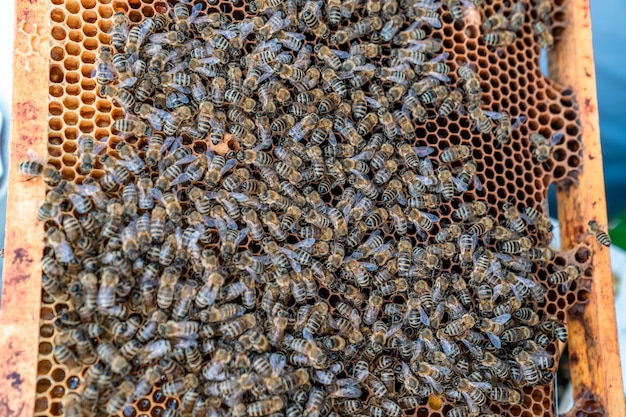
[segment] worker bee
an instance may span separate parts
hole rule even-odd
[[[530,139],[534,146],[532,153],[539,163],[547,162],[550,156],[551,148],[562,140],[563,134],[559,132],[559,133],[554,134],[551,140],[549,140],[542,135],[538,133],[534,133],[530,135]]]
[[[486,32],[506,29],[510,25],[509,20],[501,11],[494,14],[484,20],[482,24],[482,29]]]
[[[511,44],[516,40],[517,36],[515,32],[510,30],[498,30],[496,31],[490,32],[483,35],[483,40],[487,46],[506,47]]]
[[[525,229],[525,224],[517,209],[513,203],[509,202],[504,204],[502,208],[510,229],[518,233],[523,233]],[[529,249],[530,247],[526,248]]]
[[[496,138],[500,144],[505,144],[509,142],[511,131],[515,129],[525,122],[526,120],[525,116],[520,116],[512,124],[510,115],[506,111],[500,112],[496,112],[484,111],[484,114],[497,121],[497,125],[494,131]]]
[[[478,201],[470,203],[462,203],[458,208],[453,211],[453,217],[458,220],[465,221],[473,217],[479,217],[484,215],[488,212],[488,207],[486,203],[481,201]]]
[[[525,18],[525,8],[524,4],[520,1],[516,1],[512,9],[509,19],[509,29],[515,32],[519,32],[524,24]]]
[[[594,234],[596,241],[601,245],[608,247],[611,245],[611,240],[609,236],[595,220],[588,221],[588,231]]]
[[[563,284],[575,280],[580,276],[581,272],[580,268],[575,265],[569,265],[564,269],[556,272],[552,274],[548,277],[548,283],[552,285]]]
[[[523,209],[524,215],[523,219],[528,223],[533,225],[540,231],[546,234],[551,232],[553,228],[552,224],[548,216],[545,215],[536,209],[532,207],[524,207]],[[522,216],[521,212],[519,216]]]
[[[18,166],[18,171],[22,174],[31,178],[33,178],[41,176],[46,184],[53,186],[57,185],[62,179],[60,171],[54,166],[44,161],[32,150],[28,150],[29,161],[20,162]]]
[[[445,163],[451,163],[457,161],[463,161],[469,159],[471,156],[471,148],[466,145],[457,145],[444,149],[440,157],[441,161]]]
[[[554,44],[554,39],[551,33],[549,28],[541,21],[534,21],[533,24],[533,28],[538,36],[539,42],[542,48],[549,50],[553,48]]]

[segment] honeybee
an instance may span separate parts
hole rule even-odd
[[[20,162],[18,166],[18,171],[22,174],[31,178],[33,178],[41,176],[46,184],[50,186],[55,186],[62,180],[61,173],[55,166],[45,162],[32,150],[28,150],[29,161]]]
[[[111,371],[117,374],[124,376],[130,371],[131,367],[127,360],[122,356],[120,354],[116,347],[112,344],[107,342],[101,342],[96,348],[99,358],[110,367]],[[132,395],[132,389],[131,392]]]
[[[484,215],[488,212],[488,207],[486,203],[481,201],[475,201],[477,202],[466,203],[462,203],[458,208],[453,211],[453,217],[458,220],[465,221],[473,217],[479,217]]]
[[[509,26],[509,20],[501,11],[487,18],[483,21],[482,26],[483,31],[493,31],[505,29]]]
[[[497,121],[497,125],[494,133],[497,139],[500,144],[505,144],[509,142],[511,131],[515,129],[525,122],[526,120],[525,116],[520,116],[512,124],[510,115],[504,111],[500,112],[496,112],[484,111],[484,114]]]
[[[552,232],[553,226],[548,216],[545,215],[536,209],[532,207],[524,207],[523,210],[525,217],[523,217],[526,222],[533,225],[541,232],[546,234]]]
[[[533,28],[538,36],[539,42],[542,48],[549,50],[553,48],[554,44],[554,39],[551,33],[549,28],[541,21],[534,21],[533,24]]]
[[[533,332],[529,327],[523,326],[517,326],[506,330],[501,334],[500,338],[503,342],[510,343],[514,343],[529,339],[533,336]]]
[[[457,145],[444,149],[440,156],[440,160],[445,163],[451,163],[457,161],[462,161],[466,160],[471,157],[471,148],[466,145]]]
[[[580,268],[575,265],[569,265],[564,269],[556,272],[552,274],[548,277],[548,283],[552,285],[563,284],[575,280],[580,276],[581,272]]]
[[[593,220],[588,222],[588,229],[589,233],[593,233],[597,242],[601,245],[608,247],[611,245],[611,240],[609,236],[598,223],[597,221]]]
[[[483,35],[483,40],[487,46],[506,47],[512,44],[516,40],[517,36],[515,32],[510,30],[497,30]]]
[[[129,381],[123,381],[119,386],[115,392],[110,398],[105,405],[105,409],[108,414],[113,415],[120,413],[132,397],[133,393],[135,389],[135,385]]]
[[[502,208],[510,229],[518,233],[523,233],[525,229],[525,224],[517,209],[513,203],[509,202],[504,204]],[[529,246],[526,250],[530,248]]]

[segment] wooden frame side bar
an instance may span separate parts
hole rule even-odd
[[[36,383],[38,358],[39,321],[41,302],[41,260],[43,249],[43,224],[36,220],[38,207],[45,195],[45,187],[40,177],[26,182],[17,170],[18,163],[27,159],[27,150],[32,149],[40,155],[46,155],[49,78],[49,1],[16,0],[14,60],[14,80],[11,129],[9,179],[8,187],[4,269],[0,313],[0,417],[25,417],[33,415],[35,408]]]
[[[583,170],[576,187],[565,188],[559,187],[557,192],[562,248],[566,250],[583,241],[592,246],[594,270],[590,296],[582,314],[573,312],[568,315],[570,367],[575,399],[586,397],[590,394],[595,396],[607,415],[613,417],[626,415],[617,335],[612,278],[608,248],[601,246],[587,232],[587,221],[594,219],[601,225],[607,225],[606,203],[602,165],[591,26],[589,0],[571,0],[566,2],[566,30],[563,37],[549,57],[551,78],[562,85],[572,87],[577,92],[583,139]]]

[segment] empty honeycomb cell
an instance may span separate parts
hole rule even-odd
[[[139,12],[134,10],[132,11],[130,11],[128,15],[131,22],[139,22],[143,19],[143,15]]]
[[[49,379],[40,377],[37,382],[36,387],[36,392],[39,394],[46,393],[50,388],[52,384],[51,383]]]
[[[43,359],[39,361],[38,366],[38,373],[41,374],[48,374],[50,371],[52,367],[52,363],[48,360],[47,359]]]
[[[51,415],[56,416],[61,416],[63,413],[63,406],[61,402],[51,402],[50,407],[50,411]]]
[[[38,412],[47,411],[49,406],[48,399],[45,397],[41,397],[36,399],[35,404],[35,412]]]

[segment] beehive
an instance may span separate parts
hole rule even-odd
[[[474,23],[485,16],[467,15],[465,24],[454,23],[448,14],[443,14],[443,29],[436,31],[443,40],[443,45],[457,60],[474,62],[479,69],[486,105],[506,110],[514,116],[525,114],[529,120],[515,132],[507,145],[501,146],[474,133],[467,117],[457,115],[416,126],[421,145],[428,144],[439,149],[458,144],[471,144],[474,149],[474,159],[479,162],[480,178],[486,187],[473,198],[482,197],[492,205],[492,214],[496,215],[501,202],[513,198],[528,206],[541,208],[549,183],[557,182],[577,195],[581,192],[576,183],[583,184],[590,168],[586,161],[594,148],[587,141],[585,128],[593,102],[584,100],[583,114],[578,115],[581,91],[575,81],[567,80],[575,89],[565,89],[544,78],[538,67],[538,49],[528,19],[518,40],[503,51],[496,52],[482,44],[480,30]],[[34,100],[18,102],[18,116],[30,118],[31,126],[21,126],[18,119],[15,129],[23,127],[21,140],[46,134],[51,161],[68,178],[79,177],[75,170],[77,139],[81,134],[93,134],[97,139],[109,135],[112,121],[121,117],[123,112],[110,102],[97,96],[95,80],[91,77],[98,47],[108,42],[108,18],[117,10],[126,10],[134,23],[167,7],[163,2],[54,1],[51,10],[38,20],[18,7],[18,24],[22,15],[29,23],[40,22],[39,26],[26,25],[18,35],[18,45],[26,40],[31,50],[18,48],[18,56],[32,68],[45,68],[47,78],[39,80],[49,93],[47,117]],[[62,398],[77,384],[76,376],[67,374],[52,359],[52,318],[63,306],[44,303],[41,307],[40,339],[30,344],[38,346],[35,415],[60,415]],[[581,314],[586,315],[594,308],[597,294],[588,292],[589,279],[583,279],[565,293],[554,288],[550,290],[546,304],[539,309],[564,320],[568,311],[579,314],[583,303],[590,301]],[[501,411],[515,416],[554,415],[553,389],[549,386],[525,390],[525,404]],[[19,269],[32,268],[33,282],[38,282],[37,261],[40,255],[36,247],[11,252],[11,235],[7,233],[9,258],[13,252],[15,270],[8,270],[4,293],[11,297],[11,287],[29,281]],[[549,137],[554,130],[566,134],[566,140],[554,149],[554,161],[542,166],[533,161],[528,135],[537,131]],[[136,414],[160,415],[167,400],[154,390],[150,400],[137,403]],[[556,257],[554,265],[563,265],[567,256],[585,265],[591,258],[591,249],[580,246],[575,252]],[[10,374],[11,389],[20,389],[36,380],[31,369],[25,373]],[[444,415],[448,406],[433,402],[414,411],[414,415]],[[601,405],[612,407],[620,402],[609,402],[609,397],[622,388],[614,386],[605,391],[594,384]],[[30,404],[6,402],[7,415],[29,415]],[[567,16],[578,16],[573,4],[571,8],[556,10],[552,20],[562,26]],[[224,3],[214,10],[231,14],[236,20],[246,11]],[[594,256],[593,267],[587,269],[585,278],[601,279],[598,256]],[[20,140],[13,144],[23,155],[28,147]],[[487,16],[496,12],[499,4],[489,4],[485,11]],[[7,337],[8,352],[18,348],[13,344],[13,333]],[[41,43],[47,36],[51,41],[50,56]],[[26,218],[28,209],[23,211],[24,224],[31,224],[34,217]],[[12,302],[5,297],[5,311],[11,311]],[[583,221],[579,221],[575,236],[581,236]],[[568,32],[562,27],[564,39],[563,44],[568,45]],[[40,296],[28,295],[38,307]],[[48,16],[50,20],[50,31],[44,30]],[[35,124],[47,118],[46,127]],[[574,345],[576,341],[575,331],[571,331]],[[552,345],[550,349],[556,352],[559,347]],[[31,325],[38,326],[34,316]],[[592,411],[588,404],[580,406]],[[33,196],[34,205],[40,197]]]

